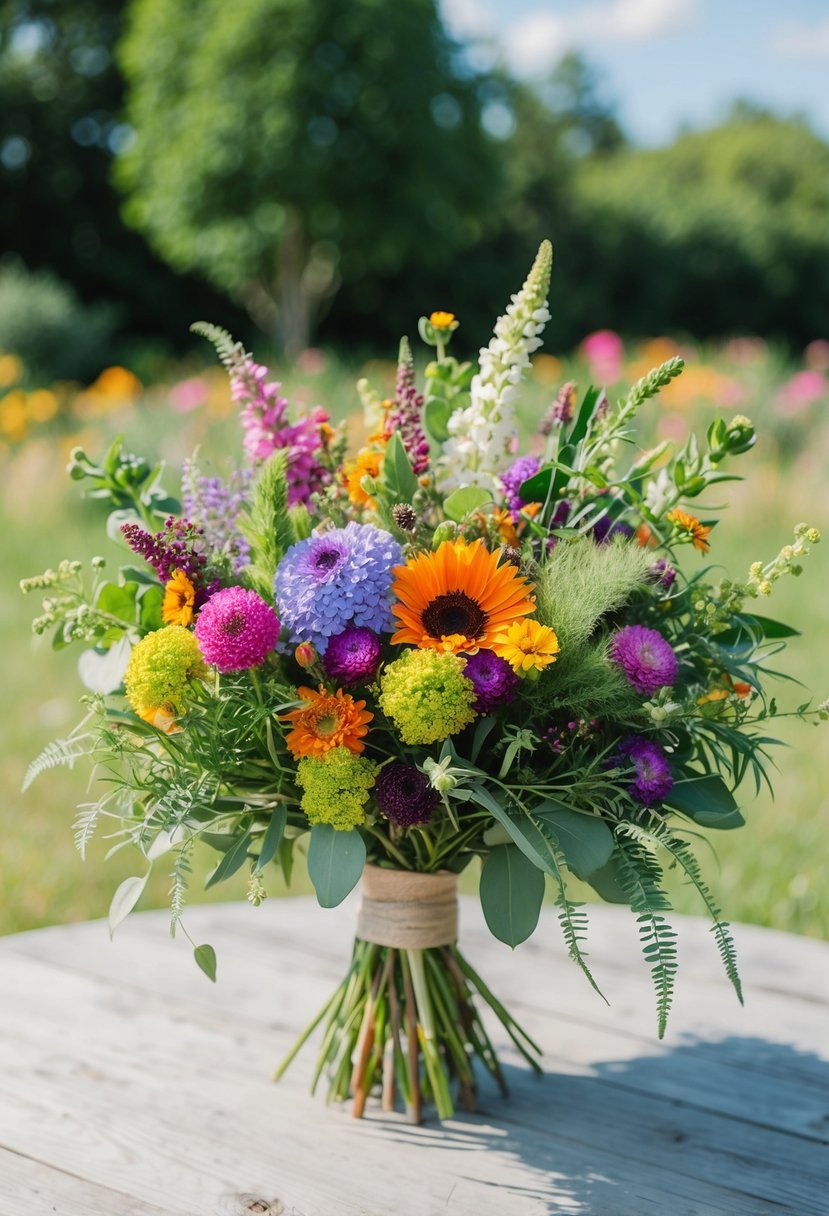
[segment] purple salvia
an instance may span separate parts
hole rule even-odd
[[[557,426],[562,426],[572,421],[576,399],[576,386],[574,381],[567,381],[560,389],[556,397],[541,422],[539,429],[542,436],[549,436]]]
[[[175,570],[182,570],[194,585],[200,587],[204,585],[207,562],[203,535],[201,529],[188,519],[176,519],[171,515],[165,522],[164,529],[152,535],[136,523],[124,523],[120,529],[131,549],[145,559],[163,583],[169,581]]]
[[[416,475],[422,475],[429,467],[429,445],[422,427],[423,396],[417,390],[412,352],[408,339],[404,337],[400,342],[394,404],[386,419],[386,435],[398,432]]]
[[[185,514],[201,527],[205,543],[213,561],[229,561],[236,574],[249,564],[249,546],[236,525],[247,499],[252,479],[252,471],[248,469],[235,470],[228,480],[201,475],[194,460],[189,460],[184,463],[182,483],[182,500]]]

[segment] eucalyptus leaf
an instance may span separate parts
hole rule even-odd
[[[254,868],[255,873],[261,872],[264,868],[275,856],[282,838],[287,819],[287,808],[283,805],[279,805],[273,810],[266,830],[264,834],[258,859]]]
[[[251,842],[251,833],[247,830],[224,855],[216,868],[205,883],[205,889],[209,889],[231,876],[245,863],[248,848]]]
[[[362,837],[357,830],[338,831],[329,824],[315,824],[311,829],[307,860],[309,876],[313,884],[320,906],[328,908],[339,905],[356,885],[362,873],[366,858],[366,848]]]
[[[569,869],[580,879],[587,880],[593,872],[606,864],[610,858],[614,847],[613,834],[605,821],[597,816],[576,812],[550,798],[532,810],[534,817],[542,821],[554,835]]]
[[[212,982],[216,982],[217,966],[217,962],[214,948],[208,944],[203,944],[194,948],[194,958],[197,964]]]
[[[108,917],[110,936],[112,936],[118,926],[129,914],[137,904],[146,886],[150,873],[149,869],[143,877],[130,877],[124,880],[115,891],[110,905]]]
[[[85,687],[91,692],[101,695],[108,695],[117,691],[121,686],[124,674],[129,663],[132,647],[127,637],[123,636],[107,650],[102,652],[97,649],[89,649],[82,652],[78,659],[78,674]]]
[[[619,875],[619,868],[615,859],[612,855],[610,860],[603,866],[593,871],[588,880],[589,884],[604,901],[611,903],[628,904],[629,900],[622,887]]]
[[[742,826],[745,821],[731,792],[720,777],[715,775],[706,775],[688,779],[677,780],[664,800],[666,806],[684,813],[700,826],[723,830],[728,830]]]
[[[513,947],[529,938],[537,926],[545,889],[544,874],[513,844],[502,844],[493,848],[487,857],[482,870],[479,891],[482,908],[489,929],[496,938]]]

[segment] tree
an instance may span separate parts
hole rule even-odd
[[[246,305],[251,315],[291,353],[307,343],[315,322],[343,282],[354,287],[401,276],[412,262],[436,270],[478,239],[498,207],[501,174],[493,143],[481,129],[478,81],[462,64],[430,0],[198,0],[133,0],[120,57],[128,84],[127,119],[135,132],[135,143],[119,155],[119,179],[128,197],[126,216],[175,268],[199,270]]]

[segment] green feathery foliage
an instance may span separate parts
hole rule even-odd
[[[32,784],[43,772],[60,767],[72,768],[77,760],[92,753],[97,742],[96,735],[89,733],[72,735],[69,739],[51,741],[28,767],[22,785],[22,792],[25,793]]]
[[[244,572],[244,577],[248,584],[268,601],[272,603],[274,598],[274,578],[278,564],[287,549],[294,543],[296,538],[288,511],[287,452],[281,449],[273,453],[259,470],[252,489],[249,513],[240,519],[240,530],[251,547],[251,562]]]
[[[555,629],[563,656],[569,648],[584,642],[590,637],[602,616],[621,607],[643,582],[653,559],[649,552],[624,540],[600,545],[588,538],[569,543],[558,543],[538,571],[536,586],[539,621]]]
[[[608,657],[609,644],[606,639],[595,644],[577,643],[562,652],[557,662],[537,681],[523,681],[520,692],[521,699],[529,708],[531,715],[547,716],[564,709],[576,718],[607,717],[623,717],[639,708],[639,701],[617,665],[613,664]]]
[[[229,332],[220,327],[208,322],[199,321],[191,324],[190,331],[207,339],[214,346],[221,362],[231,371],[245,359],[245,350],[241,343],[237,342]]]
[[[617,831],[625,833],[636,841],[651,847],[661,847],[669,853],[674,863],[682,869],[691,885],[696,889],[712,920],[712,931],[727,975],[742,1005],[743,1001],[742,988],[737,966],[736,951],[729,924],[723,919],[721,911],[703,878],[696,858],[685,841],[675,835],[665,823],[654,820],[647,828],[635,823],[620,824]]]
[[[657,1000],[658,1035],[660,1039],[664,1036],[672,1000],[677,966],[676,933],[661,913],[672,910],[669,898],[661,888],[662,868],[648,848],[620,835],[629,824],[620,824],[617,829],[617,848],[614,854],[619,882],[632,910],[636,914],[644,956],[651,969]]]
[[[662,388],[683,371],[685,364],[681,356],[675,356],[648,373],[633,385],[626,397],[619,401],[616,411],[607,419],[607,426],[618,426],[634,416],[645,401],[657,395]]]

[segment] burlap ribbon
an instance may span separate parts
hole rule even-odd
[[[422,949],[450,944],[457,940],[458,930],[457,875],[445,871],[427,874],[387,869],[367,864],[362,877],[362,901],[358,913],[357,936],[364,941],[404,949]]]

